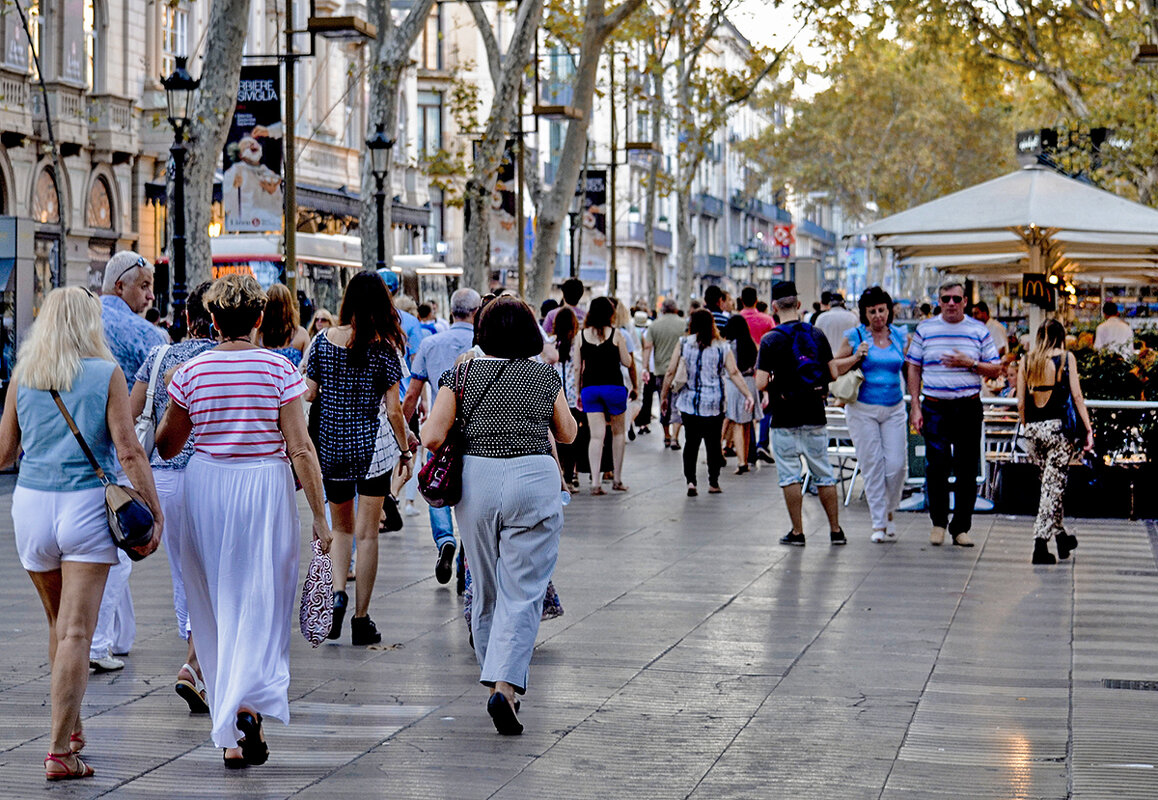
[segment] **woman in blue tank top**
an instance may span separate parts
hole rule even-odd
[[[116,475],[117,460],[134,487],[140,491],[155,517],[153,539],[140,552],[147,555],[159,546],[163,519],[147,456],[135,436],[125,377],[109,350],[102,330],[100,301],[86,288],[73,287],[53,289],[21,346],[0,422],[0,468],[11,466],[23,447],[24,454],[11,504],[18,555],[36,587],[48,615],[52,677],[52,710],[49,749],[44,765],[47,780],[86,778],[95,774],[77,755],[85,745],[80,713],[89,673],[89,649],[109,568],[118,559],[105,516],[104,488],[49,392],[56,390],[102,468],[110,477]]]
[[[902,382],[906,336],[901,327],[893,325],[893,303],[891,297],[877,285],[863,292],[858,302],[861,325],[847,330],[830,368],[835,378],[859,366],[864,376],[856,401],[846,405],[846,417],[862,474],[864,489],[872,521],[871,541],[879,543],[895,539],[894,513],[900,502],[906,470],[907,446]]]

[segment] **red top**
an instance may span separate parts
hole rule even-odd
[[[306,388],[303,378],[285,357],[263,349],[224,351],[214,349],[197,356],[177,369],[168,390],[172,401],[188,411],[193,427],[194,450],[218,458],[277,456],[286,457],[285,440],[278,426],[280,408],[304,394]]]
[[[740,311],[740,315],[744,318],[748,326],[753,339],[758,347],[763,336],[775,327],[775,320],[769,315],[758,311],[754,308],[745,308]]]

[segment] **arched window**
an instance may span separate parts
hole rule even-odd
[[[111,192],[108,184],[104,177],[98,177],[93,183],[89,193],[87,206],[86,221],[87,227],[98,230],[114,230]]]
[[[32,216],[38,223],[54,223],[60,221],[60,211],[57,200],[55,175],[51,169],[46,168],[39,173],[34,189],[32,208]]]

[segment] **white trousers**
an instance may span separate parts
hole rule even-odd
[[[173,599],[179,637],[187,640],[189,636],[189,617],[181,563],[182,547],[188,535],[188,514],[186,509],[183,470],[153,469],[153,478],[165,519],[165,527],[162,541],[169,563],[173,587]]]
[[[846,415],[849,431],[855,447],[874,530],[883,530],[887,527],[888,515],[896,510],[900,502],[905,478],[907,451],[905,406],[903,402],[890,407],[856,402],[846,405]]]
[[[130,651],[134,643],[136,630],[134,609],[129,582],[133,562],[122,550],[117,549],[118,563],[110,567],[102,598],[96,626],[90,648],[90,657],[94,659],[106,657],[111,653],[124,654]]]

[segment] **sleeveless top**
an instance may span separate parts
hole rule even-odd
[[[676,396],[675,403],[681,414],[710,417],[724,413],[725,381],[731,380],[727,376],[725,358],[730,345],[724,341],[717,341],[705,348],[701,348],[695,336],[688,336],[683,339],[681,346],[682,356],[687,368],[688,382],[685,388]]]
[[[623,386],[624,382],[620,368],[619,349],[614,340],[614,335],[601,343],[595,344],[589,342],[582,331],[580,352],[583,364],[583,373],[581,377],[581,388],[592,386]]]
[[[287,347],[267,348],[267,349],[284,357],[292,363],[296,367],[300,366],[303,356],[303,352],[294,347],[286,346]]]
[[[17,396],[17,412],[24,454],[16,485],[42,491],[75,491],[100,487],[101,483],[48,391],[19,386]],[[110,480],[115,479],[116,468],[115,451],[108,428],[106,415],[109,383],[117,363],[89,357],[81,361],[81,369],[73,381],[72,390],[60,392],[60,396],[90,448]]]
[[[847,331],[845,337],[854,352],[862,341],[869,344],[868,353],[859,365],[864,376],[857,399],[860,403],[890,407],[902,402],[903,397],[901,378],[904,366],[904,355],[905,335],[897,325],[889,326],[890,342],[886,348],[878,347],[868,326],[862,324]]]
[[[1024,409],[1025,423],[1062,419],[1065,400],[1069,396],[1068,373],[1062,367],[1062,356],[1053,356],[1051,360],[1057,371],[1057,381],[1052,385],[1029,387]],[[1033,390],[1051,390],[1049,398],[1044,406],[1038,407],[1034,401]]]

